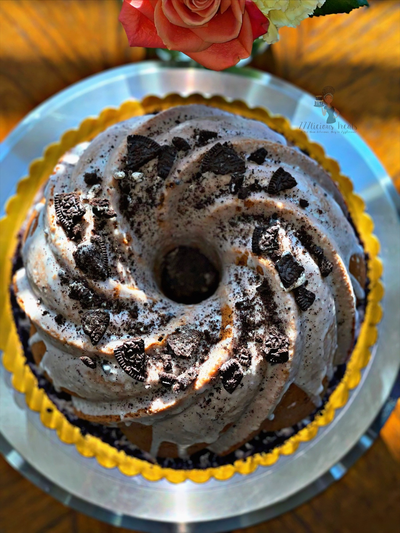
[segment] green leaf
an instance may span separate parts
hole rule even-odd
[[[367,0],[326,0],[323,6],[319,8],[317,7],[312,16],[321,16],[330,14],[345,13],[349,13],[354,9],[362,7],[369,7],[369,4]]]

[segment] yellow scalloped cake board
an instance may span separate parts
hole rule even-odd
[[[152,96],[147,97],[141,102],[130,100],[122,104],[120,108],[105,108],[98,117],[85,119],[78,128],[65,132],[60,141],[49,145],[44,151],[43,157],[32,162],[29,169],[29,175],[18,183],[16,194],[7,203],[5,217],[0,220],[0,348],[4,351],[3,362],[6,369],[12,373],[12,383],[16,390],[25,394],[26,402],[31,410],[39,412],[42,422],[47,428],[54,429],[63,443],[74,445],[84,457],[95,457],[104,468],[118,467],[123,474],[132,476],[140,474],[148,480],[155,481],[164,478],[173,483],[179,483],[188,479],[201,484],[212,478],[225,481],[237,472],[244,475],[252,473],[259,466],[269,466],[275,463],[281,455],[293,455],[301,442],[309,441],[315,437],[319,428],[330,423],[335,415],[335,410],[345,406],[350,391],[360,383],[362,369],[367,365],[370,358],[370,348],[377,340],[377,325],[383,313],[379,303],[383,295],[383,288],[380,278],[382,274],[382,263],[378,257],[379,247],[378,239],[374,236],[372,219],[366,214],[363,200],[353,192],[352,182],[341,174],[338,163],[326,156],[323,147],[310,141],[303,131],[291,128],[288,120],[281,116],[273,115],[263,108],[250,108],[242,101],[229,102],[221,96],[206,98],[196,93],[185,98],[173,93],[162,99]],[[24,221],[38,188],[45,183],[61,156],[68,150],[79,143],[90,140],[110,126],[126,119],[179,105],[196,104],[204,104],[264,122],[301,148],[306,151],[327,170],[341,190],[369,257],[368,268],[370,291],[364,320],[358,340],[342,380],[319,415],[307,426],[280,446],[267,453],[256,454],[244,460],[237,460],[234,464],[201,470],[176,470],[162,467],[131,457],[90,435],[83,436],[78,428],[71,424],[38,386],[36,378],[25,361],[23,351],[13,319],[9,297],[9,287],[11,276],[11,262],[17,243],[17,234]]]

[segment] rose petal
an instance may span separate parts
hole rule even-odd
[[[193,28],[193,32],[202,39],[210,43],[224,43],[233,39],[237,38],[241,30],[242,24],[242,14],[240,20],[235,17],[232,9],[228,9],[225,13],[217,15],[211,20],[210,20],[206,26],[198,28]]]
[[[159,36],[168,48],[168,49],[181,51],[186,54],[200,52],[205,50],[209,47],[211,43],[206,42],[193,33],[192,29],[183,28],[174,24],[171,24],[165,15],[162,8],[162,3],[159,1],[155,8],[154,17],[155,26]]]
[[[242,20],[242,17],[245,10],[245,4],[246,0],[230,0],[229,5],[231,6],[227,6],[231,8],[234,15],[237,20],[240,21]]]
[[[202,12],[211,8],[211,9],[215,9],[215,5],[217,5],[217,9],[219,8],[220,2],[222,0],[198,0],[196,3],[196,0],[183,0],[183,1],[183,2],[188,8],[189,9],[194,12]],[[175,0],[176,1],[182,1],[182,0]]]
[[[193,12],[182,3],[181,0],[162,0],[162,9],[169,22],[180,27],[189,28],[200,26],[204,24],[213,17],[218,10],[219,1],[218,1],[216,10],[211,11],[209,18],[203,18],[202,14]]]
[[[207,68],[215,70],[222,70],[235,65],[242,59],[248,58],[251,53],[253,41],[252,29],[249,15],[245,12],[243,16],[243,23],[241,31],[237,39],[224,43],[212,44],[207,50],[197,53],[188,53],[187,55]]]
[[[165,45],[162,40],[157,34],[156,28],[152,20],[131,5],[129,1],[125,0],[122,6],[119,16],[119,20],[123,26],[127,36],[128,40],[130,46],[138,46],[154,48],[165,48]]]
[[[253,40],[263,35],[268,32],[269,25],[269,21],[267,17],[261,12],[255,3],[250,0],[246,0],[246,10],[249,15],[252,27],[253,35]]]
[[[219,9],[220,0],[215,0],[206,9],[193,11],[180,0],[162,0],[163,4],[163,10],[168,19],[173,23],[182,26],[187,27],[200,26],[207,23],[208,21],[212,19]],[[170,8],[171,4],[175,10],[174,21],[170,16],[171,11]],[[182,23],[177,23],[177,16]]]
[[[157,0],[153,0],[153,2],[148,0],[124,0],[126,1],[133,7],[139,11],[142,15],[146,16],[149,20],[154,21],[154,10],[153,3],[156,4]]]

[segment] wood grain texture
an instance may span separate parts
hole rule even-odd
[[[129,48],[124,30],[118,21],[120,2],[115,0],[0,0],[0,56],[1,60],[0,79],[0,139],[33,108],[52,95],[73,83],[108,68],[143,59],[146,51],[140,48]]]
[[[400,4],[395,0],[369,0],[372,7],[345,15],[308,19],[297,29],[282,29],[280,42],[253,62],[255,66],[275,73],[315,95],[320,94],[325,85],[335,87],[334,104],[344,118],[350,121],[378,156],[400,189]],[[143,59],[144,50],[128,48],[125,35],[117,20],[120,0],[0,0],[0,141],[31,110],[45,99],[74,82],[110,67]],[[234,532],[252,533],[397,533],[400,522],[400,405],[398,405],[375,444],[347,475],[322,494],[295,510],[264,524]],[[27,481],[0,458],[0,533],[124,533],[128,531],[107,525],[65,507]]]
[[[355,10],[351,13],[326,17],[307,18],[297,29],[285,28],[281,29],[281,40],[274,48],[276,70],[277,74],[309,92],[315,95],[321,94],[323,87],[332,85],[336,90],[333,103],[343,117],[356,127],[358,132],[374,151],[394,181],[398,191],[400,190],[400,2],[389,0],[371,0],[369,8]]]

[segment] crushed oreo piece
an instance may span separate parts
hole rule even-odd
[[[180,137],[175,137],[172,139],[172,143],[178,151],[182,151],[186,152],[190,150],[190,145],[184,138]]]
[[[191,368],[184,373],[178,376],[176,381],[174,385],[173,386],[173,390],[174,392],[178,392],[186,390],[196,379],[198,374],[197,370],[195,368]]]
[[[204,156],[201,165],[201,172],[203,173],[209,171],[221,175],[238,173],[239,174],[244,174],[246,168],[244,160],[242,159],[232,147],[227,144],[216,143]]]
[[[241,365],[245,368],[249,368],[251,365],[252,357],[250,351],[244,348],[240,351],[240,352],[238,356],[238,360]]]
[[[310,249],[311,254],[315,257],[322,276],[326,277],[332,272],[333,268],[333,264],[326,257],[323,252],[322,248],[316,245],[313,245]]]
[[[255,228],[253,233],[252,240],[252,252],[257,255],[265,255],[270,256],[274,259],[276,258],[276,254],[279,249],[279,224],[273,224],[272,226],[268,227],[263,226]]]
[[[61,269],[58,272],[58,274],[61,285],[65,285],[69,283],[70,279],[65,270]]]
[[[296,236],[304,247],[308,250],[314,246],[312,238],[306,230],[304,226],[300,226],[302,227],[296,232]]]
[[[262,147],[252,153],[248,158],[248,160],[252,161],[259,165],[263,164],[265,160],[268,153],[266,149]]]
[[[282,364],[287,362],[289,358],[289,341],[287,337],[279,331],[276,327],[272,327],[265,342],[264,350],[265,358],[269,363],[273,365],[278,364]]]
[[[322,277],[326,277],[332,272],[333,268],[333,263],[330,261],[324,256],[318,261],[318,264]]]
[[[184,326],[179,329],[168,336],[167,341],[167,346],[169,350],[173,354],[178,357],[188,358],[192,357],[195,353],[198,347],[201,340],[201,333],[187,326]]]
[[[158,156],[161,148],[157,142],[148,137],[140,135],[129,135],[127,138],[127,146],[126,169],[134,172],[141,168],[142,166]]]
[[[268,278],[264,278],[261,284],[262,285],[260,285],[256,287],[256,291],[264,305],[267,309],[269,309],[273,310],[274,304],[274,299],[272,290],[270,284],[267,279]]]
[[[114,349],[114,354],[117,361],[121,367],[129,376],[138,381],[145,381],[147,373],[147,357],[145,352],[144,341],[139,338],[134,338],[134,339],[127,341],[119,347]]]
[[[159,379],[161,384],[167,387],[172,387],[177,380],[176,376],[173,374],[164,372],[160,372],[159,375]]]
[[[99,297],[87,286],[86,282],[73,280],[74,281],[68,281],[69,287],[69,297],[74,300],[79,301],[83,308],[90,308],[98,304],[100,301]]]
[[[109,199],[94,199],[89,202],[92,207],[93,213],[96,217],[109,219],[115,217],[116,213],[110,206]]]
[[[303,225],[296,233],[297,238],[299,239],[302,244],[313,257],[317,264],[323,277],[327,277],[333,270],[333,266],[332,262],[327,259],[321,247],[314,244],[312,237],[307,232]]]
[[[229,183],[229,190],[231,194],[238,194],[242,187],[244,179],[244,176],[241,174],[233,174]]]
[[[286,253],[288,254],[283,255],[275,265],[279,275],[282,283],[285,288],[288,288],[294,284],[300,277],[304,271],[304,267],[299,263],[295,259],[290,253]]]
[[[84,174],[84,179],[85,183],[89,186],[92,186],[101,183],[102,179],[96,172],[88,172]]]
[[[172,362],[171,355],[169,354],[163,354],[162,357],[163,368],[165,372],[171,372],[172,370]]]
[[[202,146],[206,145],[209,141],[218,137],[218,136],[217,132],[210,131],[206,130],[202,130],[197,133],[196,137],[197,141],[197,146]]]
[[[299,199],[299,204],[301,208],[307,208],[309,206],[309,202],[305,199],[301,199],[303,198]]]
[[[89,311],[85,312],[81,317],[83,330],[90,338],[92,344],[95,345],[99,342],[104,335],[109,325],[110,319],[109,313],[106,311],[98,309],[99,310]]]
[[[96,361],[88,356],[84,356],[80,357],[81,362],[91,369],[95,369],[96,367]]]
[[[294,289],[295,300],[301,311],[305,311],[314,303],[316,296],[314,293],[305,288],[305,284],[304,284]]]
[[[273,174],[268,186],[267,191],[268,193],[273,195],[277,194],[282,191],[293,188],[297,185],[297,182],[293,176],[281,167],[279,167]]]
[[[57,314],[55,317],[55,322],[60,326],[64,325],[65,321],[65,319],[62,314]]]
[[[228,393],[232,394],[238,386],[242,380],[243,376],[243,372],[241,367],[239,363],[236,359],[230,359],[225,363],[221,366],[220,371],[222,383],[225,389]]]
[[[94,236],[91,240],[90,244],[81,244],[73,253],[74,260],[78,268],[87,275],[90,279],[104,281],[107,279],[109,271],[107,251],[104,242],[100,236]]]
[[[83,225],[80,223],[78,223],[73,226],[70,237],[72,241],[73,240],[75,241],[79,241],[82,239]]]
[[[250,188],[248,187],[241,187],[239,190],[238,194],[238,198],[242,200],[248,198],[251,192]]]
[[[167,178],[174,164],[177,154],[177,149],[173,146],[165,145],[161,147],[158,159],[157,169],[157,173],[160,178],[165,179]]]
[[[78,224],[84,215],[85,213],[85,209],[80,201],[79,195],[76,193],[62,193],[54,195],[54,204],[57,221],[63,228],[68,237],[72,239],[80,238],[81,228]]]

